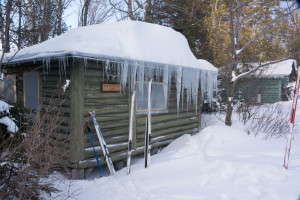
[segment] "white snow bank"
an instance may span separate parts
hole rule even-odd
[[[131,174],[128,176],[125,168],[117,172],[115,176],[111,176],[98,179],[74,181],[70,182],[73,184],[70,191],[66,185],[58,185],[61,182],[56,182],[57,186],[63,191],[59,194],[53,194],[52,197],[56,195],[67,195],[67,191],[77,193],[76,199],[83,199],[87,200],[96,198],[115,200],[123,199],[152,200],[191,200],[195,199],[226,200],[236,199],[251,200],[286,200],[299,199],[300,195],[299,184],[300,186],[300,139],[297,134],[292,144],[292,149],[290,157],[289,170],[284,170],[282,166],[285,146],[285,138],[281,138],[264,140],[264,139],[247,134],[241,126],[228,127],[222,124],[218,123],[205,129],[195,136],[184,135],[176,140],[158,154],[151,157],[151,164],[149,168],[143,169],[143,159],[135,161],[131,169]],[[56,173],[51,177],[59,177]]]
[[[20,50],[12,61],[13,62],[17,62],[29,60],[35,60],[68,55],[96,57],[103,56],[122,58],[143,61],[196,68],[217,71],[216,68],[207,67],[206,65],[201,65],[191,51],[185,37],[181,34],[168,27],[143,22],[133,21],[124,21],[106,24],[101,24],[75,28],[62,35],[33,46]]]
[[[10,132],[14,133],[18,131],[18,127],[17,126],[13,120],[7,116],[3,116],[5,117],[0,118],[0,123],[5,125],[7,126],[7,130]],[[5,102],[0,100],[0,114],[3,115],[3,114],[5,115],[10,114],[10,111],[9,111],[11,107],[14,107],[12,106],[11,106]]]

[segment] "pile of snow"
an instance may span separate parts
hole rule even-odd
[[[6,116],[10,114],[10,108],[14,106],[11,106],[5,102],[0,100],[0,123],[5,125],[7,126],[7,130],[10,132],[14,133],[18,131],[18,128],[14,121],[10,118],[11,117]]]
[[[209,117],[205,119],[211,122],[205,123],[209,126],[194,136],[188,135],[184,135],[173,142],[159,153],[151,157],[151,165],[146,169],[143,168],[143,158],[134,160],[130,175],[126,175],[126,170],[125,168],[117,172],[115,176],[110,176],[86,180],[70,181],[65,179],[61,180],[62,176],[58,174],[54,174],[50,177],[54,179],[60,178],[60,181],[55,181],[56,186],[63,191],[57,194],[52,194],[52,198],[59,194],[65,196],[73,194],[75,199],[83,199],[87,200],[100,198],[114,200],[126,199],[146,200],[183,200],[201,199],[224,200],[240,199],[247,200],[272,200],[276,199],[281,200],[296,200],[300,198],[300,134],[295,135],[295,139],[292,143],[292,148],[290,156],[289,171],[285,170],[282,166],[286,141],[283,137],[277,138],[273,138],[266,140],[261,137],[256,137],[253,135],[249,135],[244,131],[245,127],[235,121],[233,127],[227,127],[221,122],[216,122],[216,118]],[[296,119],[300,120],[300,115],[296,115]],[[96,169],[95,177],[99,176]],[[68,184],[72,185],[68,191]]]

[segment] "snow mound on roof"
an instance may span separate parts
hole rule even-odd
[[[256,71],[256,73],[255,74],[259,76],[272,77],[272,78],[277,77],[284,77],[290,75],[292,71],[292,67],[293,63],[296,70],[297,65],[297,61],[293,59],[288,59],[283,61],[282,61],[272,64],[267,65],[261,69]],[[250,65],[253,69],[259,66],[260,64],[260,63],[250,63],[245,65]],[[243,64],[239,64],[238,67],[239,68],[243,68]],[[271,60],[270,62],[261,63],[262,66],[263,65],[270,63],[271,63]],[[272,61],[273,62],[275,62],[276,61]]]
[[[135,21],[123,21],[106,24],[101,24],[82,27],[70,30],[66,33],[44,42],[21,50],[14,58],[13,62],[18,62],[22,61],[43,59],[51,57],[68,55],[96,57],[103,56],[114,57],[135,60],[182,66],[217,71],[216,69],[201,65],[191,51],[186,39],[182,34],[177,32],[170,28],[159,25]]]
[[[273,76],[271,77],[278,76],[288,76],[292,71],[292,64],[293,66],[293,63],[296,68],[297,64],[296,60],[292,59],[288,59],[288,60],[283,61],[273,64],[268,65],[265,69],[261,71],[262,75],[269,76]]]
[[[202,59],[198,59],[198,61],[200,64],[200,66],[202,66],[209,70],[214,71],[215,71],[216,68],[209,62],[206,60]]]

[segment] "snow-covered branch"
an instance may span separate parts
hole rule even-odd
[[[258,66],[247,72],[242,73],[237,76],[236,77],[232,76],[232,82],[236,82],[243,77],[245,77],[256,72],[256,71],[265,67],[269,65],[275,64],[289,59],[293,57],[295,55],[300,54],[300,50],[295,53],[295,54],[280,60],[272,61],[264,63],[260,63]]]
[[[0,123],[5,125],[7,126],[7,130],[10,132],[14,133],[18,131],[18,128],[14,121],[8,116],[10,113],[10,108],[14,106],[12,106],[10,105],[5,102],[0,100]]]

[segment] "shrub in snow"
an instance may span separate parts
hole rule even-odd
[[[287,103],[283,103],[267,104],[260,106],[252,116],[246,123],[247,131],[249,134],[253,134],[256,135],[261,134],[265,136],[265,138],[275,137],[279,137],[284,135],[288,133],[289,131],[289,117],[290,113],[288,101]],[[297,129],[297,122],[295,125],[295,132]]]
[[[10,108],[14,106],[11,106],[5,102],[0,100],[0,123],[5,125],[6,127],[7,125],[7,131],[14,133],[18,131],[19,129],[15,123],[9,115],[10,115]]]
[[[62,104],[58,103],[49,103],[50,105],[43,110],[38,112],[42,113],[40,118],[31,122],[30,121],[26,121],[22,118],[22,125],[19,132],[15,133],[13,137],[5,136],[4,134],[0,134],[0,148],[1,152],[0,161],[0,199],[41,199],[40,193],[50,192],[58,191],[52,187],[51,182],[44,181],[48,174],[53,170],[57,168],[61,168],[67,157],[68,157],[66,149],[70,149],[67,143],[71,138],[62,139],[60,132],[60,125],[65,122],[63,115],[60,113],[58,107]],[[9,113],[10,106],[2,102],[2,113]],[[10,111],[14,113],[23,113],[23,117],[27,115],[16,107]]]

